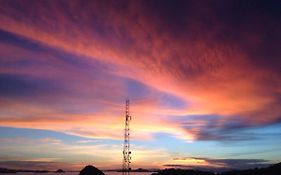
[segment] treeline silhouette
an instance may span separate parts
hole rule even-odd
[[[159,172],[151,174],[154,175],[281,175],[281,163],[277,163],[279,164],[276,164],[266,168],[258,168],[246,170],[236,170],[219,173],[216,174],[212,172],[209,172],[197,170],[192,170],[174,169],[170,169],[160,170]]]

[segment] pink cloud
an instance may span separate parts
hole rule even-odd
[[[38,74],[50,77],[56,76],[59,80],[72,81],[71,90],[86,95],[95,92],[93,96],[102,93],[105,88],[111,94],[103,93],[109,102],[115,96],[126,96],[122,83],[110,76],[125,78],[132,79],[158,91],[168,93],[184,100],[189,105],[180,110],[166,109],[162,106],[154,103],[143,104],[135,107],[137,130],[152,132],[167,132],[175,135],[183,139],[193,139],[197,136],[182,128],[181,123],[171,123],[165,118],[156,118],[163,115],[167,117],[174,115],[182,116],[195,115],[218,115],[222,117],[219,124],[223,125],[235,116],[237,121],[244,121],[251,125],[261,125],[274,122],[280,118],[280,102],[281,82],[277,72],[258,64],[253,64],[254,57],[237,46],[238,41],[231,42],[220,40],[217,35],[223,32],[223,24],[218,18],[212,8],[203,8],[217,27],[206,30],[207,26],[201,26],[201,21],[192,18],[182,21],[192,24],[190,29],[186,28],[181,37],[173,37],[170,32],[160,28],[162,23],[155,21],[148,16],[143,15],[143,9],[139,8],[139,4],[129,3],[121,9],[114,3],[106,4],[95,2],[88,4],[89,8],[79,9],[78,5],[74,2],[66,5],[66,9],[53,2],[47,2],[44,6],[38,2],[28,6],[18,2],[22,11],[17,10],[11,3],[7,2],[1,6],[0,20],[1,19],[0,29],[12,33],[57,50],[92,59],[112,66],[113,68],[105,71],[111,75],[109,76],[95,77],[94,81],[84,76],[87,72],[82,73],[74,67],[69,67],[56,61],[52,62],[64,71],[47,66],[39,69],[33,67],[15,70],[7,69],[2,72],[9,72],[29,74]],[[47,110],[43,107],[23,105],[26,112],[30,110],[30,116],[40,113],[41,120],[34,117],[15,119],[11,119],[9,115],[1,121],[3,126],[18,126],[37,127],[40,122],[40,128],[51,129],[58,129],[64,126],[61,122],[54,126],[52,116],[61,114],[63,120],[71,118],[68,130],[73,133],[81,135],[110,138],[117,138],[116,131],[122,128],[121,122],[111,123],[105,126],[101,125],[94,130],[87,130],[89,121],[102,123],[115,118],[117,113],[104,114],[100,113],[95,117],[90,117],[83,115],[69,117],[69,114],[62,114],[58,111],[51,109],[52,115],[42,116],[42,111]],[[253,36],[249,39],[258,45],[260,39]],[[155,125],[148,127],[146,121],[153,121]],[[89,104],[96,101],[88,100],[80,103]],[[90,87],[82,87],[85,81]],[[73,132],[73,128],[87,128],[82,130],[78,129]],[[11,107],[17,104],[11,101]],[[109,132],[105,127],[112,128]],[[83,118],[81,123],[78,118]],[[103,112],[109,110],[104,108]],[[136,118],[141,115],[141,119]]]

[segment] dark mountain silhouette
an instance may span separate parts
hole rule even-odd
[[[106,175],[104,173],[97,168],[91,165],[89,165],[85,167],[80,171],[79,175]]]
[[[266,168],[258,168],[246,170],[237,170],[229,171],[218,174],[219,175],[281,175],[281,163],[279,163],[274,165],[273,165]],[[156,173],[151,174],[154,175],[214,175],[214,173],[210,172],[201,171],[197,170],[191,170],[173,169],[164,169],[166,170],[161,170]]]
[[[59,169],[55,172],[58,173],[63,173],[65,172],[61,169]]]
[[[280,163],[273,165],[267,168],[259,168],[247,170],[240,170],[232,171],[221,173],[221,175],[277,175],[281,174],[281,163]]]
[[[201,171],[197,170],[191,170],[175,169],[164,169],[166,170],[162,170],[157,173],[152,173],[152,175],[214,175],[214,173]]]

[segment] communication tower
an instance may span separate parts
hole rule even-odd
[[[130,169],[131,158],[130,141],[130,124],[131,118],[129,108],[130,103],[129,100],[126,100],[125,117],[125,122],[124,137],[123,154],[123,165],[122,174],[125,175],[129,175],[130,173],[131,167]]]

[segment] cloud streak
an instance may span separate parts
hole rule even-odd
[[[182,168],[186,168],[191,169],[189,168],[202,169],[206,169],[210,170],[211,169],[215,170],[214,169],[222,171],[237,169],[248,169],[260,167],[265,167],[272,164],[270,161],[261,159],[212,159],[208,158],[192,157],[179,157],[173,159],[173,163],[169,164],[167,164],[163,165],[167,167]]]
[[[1,1],[0,12],[0,56],[0,79],[1,83],[0,88],[0,126],[42,129],[52,130],[89,138],[122,140],[124,98],[132,98],[133,132],[134,140],[153,140],[156,134],[164,133],[185,141],[240,141],[257,139],[252,134],[238,135],[238,130],[270,125],[280,121],[281,111],[280,50],[281,30],[279,2],[273,1],[266,3],[262,1],[255,2],[231,1],[226,2],[176,1],[109,1],[49,1],[41,0],[27,4],[21,1]]]

